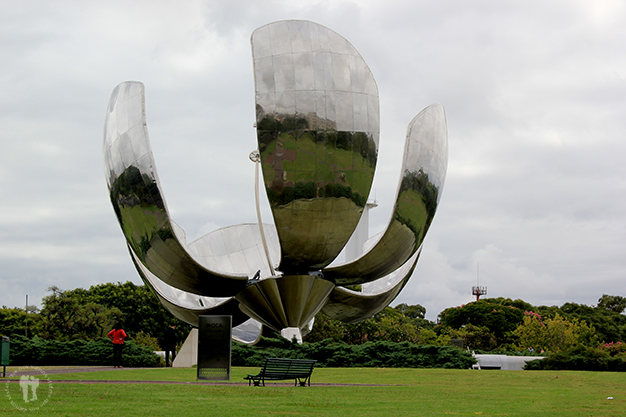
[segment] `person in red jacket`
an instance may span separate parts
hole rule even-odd
[[[113,360],[115,368],[122,368],[122,352],[124,345],[124,339],[127,338],[127,335],[120,325],[116,324],[114,327],[107,335],[113,342]]]

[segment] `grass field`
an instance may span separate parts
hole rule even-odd
[[[39,404],[48,396],[49,401],[34,411],[19,411],[14,405],[25,408],[18,383],[4,384],[0,378],[0,387],[11,395],[0,395],[0,415],[14,416],[34,413],[49,416],[99,416],[112,414],[126,416],[325,416],[476,416],[626,416],[626,374],[565,371],[487,371],[424,369],[330,368],[315,368],[311,387],[282,386],[270,384],[265,387],[251,387],[239,385],[247,373],[256,373],[259,368],[233,368],[231,382],[223,385],[196,385],[195,369],[158,368],[154,369],[129,369],[68,374],[48,374],[50,382],[39,386]],[[165,384],[125,383],[107,383],[89,384],[89,380],[126,381],[171,381]],[[59,380],[81,380],[87,382],[67,383]]]

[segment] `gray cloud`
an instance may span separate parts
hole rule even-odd
[[[626,167],[623,163],[626,93],[623,24],[626,6],[612,1],[497,2],[493,1],[392,1],[292,2],[278,1],[185,2],[4,2],[0,16],[0,178],[0,270],[2,282],[0,305],[22,305],[26,293],[36,303],[51,284],[64,288],[87,287],[101,282],[140,281],[129,258],[108,199],[103,174],[101,148],[104,113],[110,92],[121,81],[138,80],[145,83],[148,126],[159,174],[174,220],[186,229],[189,240],[222,226],[254,221],[253,166],[246,156],[255,147],[253,83],[249,36],[259,26],[286,18],[308,19],[327,26],[349,39],[370,65],[378,83],[381,100],[381,150],[374,191],[380,204],[370,215],[372,234],[383,229],[388,221],[399,175],[399,168],[407,124],[421,109],[434,102],[445,105],[449,124],[449,170],[441,203],[414,276],[396,301],[425,305],[432,320],[444,308],[470,301],[478,263],[481,285],[488,285],[489,295],[520,298],[535,304],[561,304],[568,301],[594,304],[603,293],[624,294],[626,239]]]

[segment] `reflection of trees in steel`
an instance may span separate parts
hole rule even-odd
[[[322,187],[314,181],[308,182],[298,182],[292,186],[289,185],[283,186],[279,192],[273,187],[267,189],[268,199],[273,206],[283,206],[295,200],[304,199],[313,199],[318,197],[325,198],[346,198],[352,201],[359,207],[364,207],[367,200],[366,197],[357,192],[354,192],[350,186],[344,186],[340,184],[336,184],[328,183]]]
[[[418,172],[410,172],[406,170],[402,179],[399,190],[398,209],[395,214],[394,218],[398,221],[412,230],[415,235],[423,238],[429,227],[434,217],[437,206],[439,191],[438,187],[429,181],[429,176],[420,168]]]
[[[377,242],[357,260],[330,267],[358,225],[369,196],[378,158],[379,124],[378,89],[368,66],[349,41],[325,27],[307,21],[283,21],[258,28],[252,35],[257,117],[257,137],[260,167],[275,226],[270,247],[261,250],[263,239],[258,228],[243,224],[218,230],[187,245],[183,231],[171,220],[157,177],[146,128],[143,84],[135,82],[121,83],[112,93],[105,124],[104,156],[111,201],[140,276],[174,315],[196,326],[199,315],[217,313],[242,317],[242,312],[254,319],[246,324],[242,340],[253,341],[260,330],[260,323],[280,331],[284,327],[304,333],[319,310],[348,323],[362,320],[383,309],[397,296],[414,270],[425,235],[435,214],[447,168],[447,131],[443,106],[433,105],[420,112],[409,124],[400,183],[389,225]]]
[[[137,200],[137,202],[150,201],[160,209],[164,209],[164,204],[159,191],[156,181],[147,173],[142,173],[136,166],[131,165],[122,172],[113,182],[110,192],[111,199],[122,203],[126,201],[131,205],[137,205],[130,202]]]
[[[353,201],[359,207],[364,207],[370,190],[377,158],[376,145],[371,135],[365,132],[347,132],[328,130],[310,130],[312,124],[319,128],[323,123],[330,130],[335,126],[333,122],[322,123],[312,112],[306,117],[282,116],[268,113],[257,125],[258,139],[266,182],[267,195],[272,206],[283,206],[297,199],[332,198],[346,198]],[[308,180],[296,180],[308,176]]]
[[[260,150],[263,154],[267,145],[276,140],[280,132],[289,132],[294,138],[305,132],[309,132],[314,142],[324,144],[330,151],[334,148],[357,152],[372,166],[376,166],[377,152],[377,147],[372,135],[366,132],[359,132],[337,131],[334,127],[335,123],[331,121],[322,124],[328,128],[322,128],[319,122],[310,123],[311,118],[319,119],[313,114],[308,115],[308,117],[286,116],[281,116],[274,114],[267,114],[257,125],[257,133]],[[310,124],[315,124],[314,128]]]
[[[418,172],[410,172],[406,170],[401,182],[400,188],[400,192],[411,190],[413,190],[419,193],[430,215],[434,215],[437,205],[439,190],[437,186],[430,182],[428,174],[424,172],[421,167]]]
[[[110,197],[126,238],[136,252],[145,256],[151,247],[153,238],[157,236],[163,241],[175,237],[170,227],[159,227],[162,222],[158,220],[167,218],[162,212],[165,208],[156,181],[146,173],[142,174],[138,167],[131,165],[122,172],[112,183]]]

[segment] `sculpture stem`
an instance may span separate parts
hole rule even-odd
[[[275,276],[276,274],[273,268],[265,235],[262,221],[260,208],[259,187],[259,180],[260,158],[258,151],[254,151],[254,160],[251,153],[251,158],[255,164],[255,197],[257,217],[258,221],[261,238],[264,250],[271,275]]]

